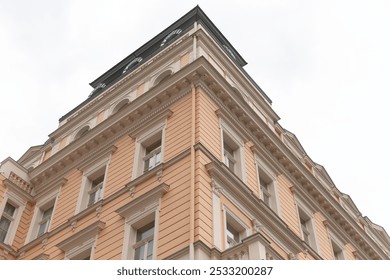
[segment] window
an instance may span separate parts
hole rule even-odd
[[[38,237],[47,232],[48,232],[51,219],[54,207],[55,206],[52,206],[47,209],[43,211],[42,212],[42,217],[40,222],[39,223],[38,233],[37,237]]]
[[[247,226],[232,212],[229,209],[225,208],[225,241],[225,247],[226,249],[231,248],[235,246],[241,242],[244,237],[246,237],[246,232]]]
[[[90,130],[90,126],[88,125],[86,126],[85,126],[77,132],[74,138],[74,140],[75,140],[82,137],[83,136]]]
[[[227,167],[232,171],[235,172],[235,168],[236,162],[234,155],[235,153],[235,149],[231,147],[228,143],[224,142],[224,162]]]
[[[102,198],[102,191],[104,180],[104,174],[102,175],[94,175],[99,177],[95,179],[91,178],[93,177],[89,178],[90,184],[90,189],[88,192],[88,198],[89,196],[88,203],[88,207],[94,204]]]
[[[151,223],[146,225],[141,228],[136,230],[136,242],[134,245],[134,259],[139,260],[151,260],[153,257],[153,253],[154,231],[154,221]]]
[[[278,203],[276,187],[277,188],[276,172],[271,169],[269,164],[268,164],[263,160],[256,154],[255,154],[257,169],[259,192],[260,199],[269,207],[275,212],[278,213]]]
[[[161,138],[155,142],[146,147],[145,148],[145,155],[143,159],[144,165],[144,172],[146,172],[153,168],[161,163]]]
[[[164,154],[165,122],[156,125],[138,136],[136,142],[136,149],[135,153],[136,155],[134,159],[133,179],[153,169],[158,166],[163,162]]]
[[[310,211],[301,206],[298,206],[299,224],[300,224],[301,236],[303,240],[315,250],[317,251],[316,239],[315,239],[313,222],[310,213],[309,215]]]
[[[129,103],[129,100],[127,99],[123,99],[125,100],[120,101],[114,108],[112,112],[112,114],[114,114],[126,108],[126,107]]]
[[[0,220],[0,242],[5,242],[5,241],[11,225],[15,218],[16,211],[16,207],[11,204],[8,202],[7,202],[4,208],[3,213]]]
[[[227,223],[226,228],[226,236],[227,240],[228,248],[230,248],[236,245],[240,242],[240,236],[238,231],[229,223]]]
[[[269,186],[271,182],[264,178],[265,177],[259,176],[259,182],[262,199],[267,206],[271,206],[271,202],[270,201],[271,199],[270,186]]]
[[[343,260],[344,258],[344,256],[342,246],[340,243],[333,239],[331,239],[331,243],[333,254],[335,260]]]
[[[85,170],[80,191],[79,201],[76,209],[76,213],[77,213],[95,204],[103,198],[104,189],[106,176],[106,167],[108,159],[106,158],[93,166]]]
[[[158,236],[159,217],[160,201],[162,196],[169,190],[169,186],[163,183],[134,199],[115,211],[125,219],[125,235],[123,244],[122,259],[152,260],[156,258],[156,252]],[[134,191],[137,195],[137,190]]]
[[[4,195],[2,202],[0,204],[0,242],[11,245],[14,239],[21,216],[24,210],[25,204],[26,206],[26,201],[15,193],[10,188]]]
[[[300,222],[302,234],[303,238],[306,243],[310,244],[310,240],[309,239],[310,235],[309,226],[308,228],[309,220],[305,220],[304,218],[300,217]]]
[[[43,235],[48,232],[49,232],[52,220],[53,214],[55,210],[55,204],[56,198],[60,190],[56,189],[54,191],[48,194],[43,197],[40,196],[37,200],[36,206],[35,207],[34,214],[31,221],[31,226],[29,229],[26,240],[26,244],[34,239],[39,237]]]
[[[222,158],[224,163],[233,173],[239,177],[244,180],[244,175],[245,173],[243,169],[244,168],[243,151],[242,153],[244,143],[240,137],[234,131],[229,128],[223,123],[222,124]]]

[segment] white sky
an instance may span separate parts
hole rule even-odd
[[[307,1],[258,0],[222,1],[198,0],[130,1],[120,0],[98,1],[3,0],[0,4],[0,161],[10,156],[16,160],[31,146],[42,144],[57,127],[59,118],[83,101],[92,90],[89,83],[160,32],[198,4],[249,64],[245,68],[253,78],[273,101],[273,107],[281,119],[282,126],[295,134],[311,158],[326,168],[339,190],[350,195],[361,212],[390,233],[389,202],[390,193],[388,163],[390,156],[388,124],[390,117],[389,101],[390,53],[390,1],[349,1],[345,0]]]

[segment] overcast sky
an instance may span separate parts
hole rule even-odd
[[[276,0],[204,1],[129,1],[121,0],[99,1],[1,0],[0,5],[0,161],[9,156],[17,160],[31,146],[43,144],[58,125],[58,119],[87,98],[92,89],[88,84],[198,4],[248,63],[245,69],[273,101],[273,107],[281,119],[281,125],[296,135],[311,159],[325,167],[339,190],[350,195],[361,212],[390,233],[390,202],[389,167],[390,149],[388,144],[390,112],[389,106],[390,48],[389,30],[390,24],[390,1],[332,1],[281,1]]]

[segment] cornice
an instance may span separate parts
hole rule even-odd
[[[57,244],[56,246],[61,249],[61,250],[66,251],[70,249],[76,244],[80,242],[80,239],[88,237],[92,237],[102,230],[105,226],[105,223],[101,221],[97,221],[75,233],[71,235],[71,236]]]
[[[137,198],[136,194],[137,186],[154,177],[159,181],[163,175],[164,170],[190,155],[191,149],[189,148],[168,161],[164,162],[140,176],[124,185],[123,187],[106,198],[99,201],[76,215],[71,217],[64,223],[52,230],[35,239],[23,246],[15,252],[15,256],[21,256],[27,251],[40,244],[44,245],[52,237],[64,230],[70,227],[74,231],[77,227],[77,223],[92,213],[96,213],[96,217],[98,218],[104,206],[121,196],[128,194],[128,196],[136,200]],[[159,186],[150,190],[153,192],[157,191],[164,193],[169,190],[169,186],[162,182]],[[0,243],[0,245],[4,243]]]
[[[7,255],[9,254],[16,258],[17,254],[17,253],[11,246],[4,243],[0,242],[0,247],[1,251],[0,252],[0,257],[7,259]]]
[[[246,211],[250,212],[251,217],[259,221],[279,239],[291,252],[295,254],[308,249],[302,240],[298,237],[296,235],[280,217],[268,207],[264,203],[261,199],[257,198],[249,188],[236,176],[221,162],[216,158],[201,144],[195,145],[195,150],[200,150],[212,161],[206,165],[206,169],[212,178],[216,179],[222,183],[222,189],[221,191],[225,196],[230,197],[234,200],[239,201],[241,205],[246,205]]]
[[[26,201],[30,202],[34,202],[35,201],[33,195],[32,195],[10,180],[8,179],[6,179],[3,181],[5,186],[12,192],[15,193]]]
[[[357,224],[356,222],[336,200],[332,196],[328,191],[303,164],[270,129],[252,109],[233,94],[227,81],[211,66],[206,68],[208,72],[201,76],[203,83],[202,87],[206,87],[206,91],[213,100],[229,115],[231,119],[238,123],[237,127],[241,127],[252,141],[258,146],[263,148],[269,159],[280,168],[283,174],[287,176],[297,187],[298,191],[306,195],[310,201],[314,199],[325,213],[328,219],[333,220],[332,225],[340,229],[344,236],[352,236],[355,247],[359,247],[366,252],[369,258],[379,258],[388,259],[388,257],[380,248]]]
[[[226,68],[226,72],[234,78],[250,96],[266,113],[267,115],[271,116],[272,120],[275,122],[280,119],[279,117],[270,105],[272,102],[271,100],[259,86],[252,80],[248,78],[249,76],[244,69],[237,66],[221,49],[219,45],[215,45],[212,38],[203,30],[199,29],[195,34],[208,49],[211,50],[222,63]]]
[[[173,75],[170,79],[173,83],[164,83],[165,88],[155,87],[137,98],[126,109],[115,114],[105,120],[94,128],[84,136],[71,143],[30,172],[31,181],[36,185],[41,183],[60,171],[69,170],[68,166],[74,167],[86,154],[91,153],[97,149],[101,150],[113,144],[119,138],[136,130],[152,120],[157,118],[164,114],[170,114],[169,107],[178,100],[191,91],[190,82],[199,78],[199,76],[196,71],[202,70],[202,59],[191,64],[191,67],[186,67]]]

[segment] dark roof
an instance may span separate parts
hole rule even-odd
[[[247,63],[206,15],[198,5],[182,17],[135,51],[129,55],[110,69],[92,82],[90,84],[94,89],[87,99],[58,120],[61,121],[68,117],[104,91],[104,88],[112,84],[122,78],[125,72],[131,72],[150,58],[174,41],[173,38],[177,39],[187,31],[193,27],[194,22],[201,23],[203,27],[207,29],[213,38],[220,44],[222,48],[242,70]],[[243,72],[264,95],[269,102],[271,101],[260,88],[244,70]]]

